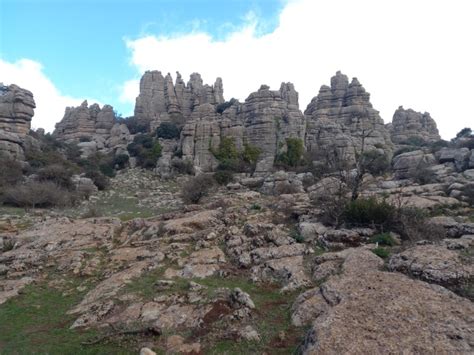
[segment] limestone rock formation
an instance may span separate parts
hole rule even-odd
[[[30,130],[31,124],[31,120],[34,114],[35,103],[33,98],[33,94],[29,91],[21,88],[16,85],[5,86],[0,83],[0,152],[15,159],[22,160],[24,157],[23,147],[25,138]]]
[[[303,324],[312,320],[312,326],[307,335],[301,350],[303,354],[384,353],[466,353],[472,352],[473,336],[472,326],[474,321],[472,315],[474,310],[472,302],[456,295],[442,287],[411,279],[404,275],[382,271],[383,261],[368,250],[360,248],[345,250],[334,255],[334,260],[343,258],[337,275],[331,277],[319,287],[299,298],[293,309],[293,324]]]
[[[85,157],[98,151],[105,152],[113,151],[120,154],[126,152],[126,146],[131,140],[127,126],[117,122],[114,111],[112,106],[105,104],[102,108],[96,103],[89,106],[87,101],[84,101],[79,107],[67,107],[63,118],[60,122],[56,124],[56,128],[53,134],[58,140],[70,143],[78,143]]]
[[[299,109],[298,102],[298,94],[291,83],[282,83],[279,91],[271,91],[268,86],[262,85],[258,91],[251,94],[245,101],[242,108],[241,118],[244,126],[244,140],[248,143],[259,148],[261,152],[260,160],[257,164],[256,172],[263,171],[269,171],[272,166],[276,156],[280,151],[285,149],[286,138],[298,138],[304,140],[305,130],[305,122],[304,117]]]
[[[60,122],[56,124],[55,134],[59,140],[68,142],[69,141],[78,141],[82,139],[91,139],[97,135],[106,137],[115,123],[115,115],[112,107],[108,105],[104,105],[102,109],[96,104],[89,106],[87,101],[84,101],[79,107],[67,107],[63,118]]]
[[[200,171],[210,171],[216,168],[218,163],[209,149],[218,147],[222,138],[227,137],[233,139],[238,149],[242,149],[245,143],[259,148],[261,152],[256,171],[261,172],[269,171],[273,165],[276,155],[285,149],[286,138],[297,138],[304,139],[305,127],[304,117],[298,107],[298,94],[291,83],[282,83],[280,90],[273,91],[267,86],[263,84],[257,92],[251,93],[244,103],[235,102],[227,108],[221,114],[216,111],[216,106],[206,103],[196,107],[191,115],[182,132],[182,144],[183,158],[191,160]]]
[[[331,87],[324,85],[320,88],[319,94],[313,99],[304,112],[307,120],[306,146],[309,151],[319,151],[333,159],[340,159],[351,162],[355,160],[356,152],[361,150],[362,140],[364,139],[365,150],[380,149],[390,156],[393,148],[388,130],[386,129],[378,111],[374,109],[370,101],[370,95],[355,77],[350,83],[347,76],[338,71],[335,76],[331,78]]]
[[[147,71],[142,77],[140,83],[140,93],[136,100],[135,113],[135,117],[141,121],[152,122],[157,126],[162,122],[170,121],[173,115],[181,115],[187,119],[197,106],[207,103],[214,105],[224,102],[222,80],[218,78],[213,86],[204,84],[200,74],[196,73],[191,74],[190,79],[186,85],[178,72],[174,85],[170,73],[168,73],[165,78],[160,71]]]
[[[417,112],[411,109],[404,109],[402,105],[395,112],[389,129],[390,129],[391,138],[394,143],[401,143],[405,142],[411,138],[414,138],[429,142],[439,141],[441,138],[439,134],[435,120],[426,111],[425,113]]]

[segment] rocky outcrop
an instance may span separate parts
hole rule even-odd
[[[152,122],[157,126],[162,122],[167,122],[173,119],[173,115],[181,116],[188,119],[197,106],[208,103],[214,105],[224,102],[222,80],[218,78],[213,86],[204,84],[200,74],[196,73],[191,74],[190,79],[186,85],[178,72],[174,85],[171,75],[168,73],[165,78],[160,71],[147,71],[142,77],[140,83],[140,93],[136,100],[135,113],[135,117],[140,120],[146,122]]]
[[[263,84],[258,91],[251,94],[243,103],[235,102],[221,113],[217,113],[216,106],[206,103],[195,107],[182,132],[181,140],[183,159],[191,160],[200,171],[211,171],[217,167],[218,163],[209,149],[217,149],[222,138],[233,138],[237,149],[242,149],[245,143],[259,148],[261,152],[256,168],[256,172],[265,172],[270,170],[278,153],[286,150],[286,138],[295,138],[304,139],[305,127],[304,117],[298,107],[298,94],[291,83],[282,83],[280,90],[273,91]]]
[[[247,143],[257,147],[261,150],[260,160],[257,164],[256,171],[268,171],[273,165],[276,155],[280,152],[286,150],[286,138],[298,138],[304,140],[305,130],[305,122],[304,117],[299,109],[298,102],[298,94],[291,83],[282,83],[279,91],[271,91],[268,86],[262,85],[258,91],[251,94],[245,101],[242,107],[241,117],[244,127],[244,139]]]
[[[24,160],[24,152],[23,148],[25,139],[31,127],[31,120],[34,114],[35,103],[33,98],[33,94],[29,91],[21,88],[16,85],[5,86],[0,83],[0,152],[12,158],[20,160]]]
[[[118,123],[112,106],[105,104],[102,108],[96,103],[89,106],[87,101],[84,101],[79,107],[67,107],[63,118],[60,122],[56,124],[56,128],[53,134],[58,140],[69,143],[78,143],[84,156],[88,156],[98,151],[106,153],[112,151],[120,154],[126,152],[126,146],[130,141],[130,135],[126,125]]]
[[[377,149],[390,156],[393,149],[389,133],[377,110],[375,110],[370,102],[370,95],[355,77],[350,83],[347,76],[338,71],[335,76],[331,78],[331,87],[324,85],[320,88],[319,94],[313,99],[304,112],[307,121],[306,144],[307,150],[323,153],[329,159],[343,161],[354,162],[356,154],[362,147],[363,140],[365,151]]]
[[[389,128],[392,141],[395,143],[401,143],[409,141],[411,139],[417,139],[426,142],[433,142],[441,140],[435,120],[426,111],[425,113],[417,112],[411,109],[404,109],[401,105],[395,112],[391,124]]]
[[[382,271],[383,261],[368,250],[359,248],[345,250],[334,255],[334,260],[342,259],[338,271],[319,287],[300,296],[293,307],[292,321],[296,325],[313,324],[300,350],[304,354],[379,353],[467,353],[471,351],[474,338],[472,329],[474,308],[470,301],[456,295],[442,287],[411,279],[401,274]]]

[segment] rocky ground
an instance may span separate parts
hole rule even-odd
[[[180,181],[159,181],[152,174],[130,169],[114,179],[110,190],[99,193],[75,210],[37,211],[2,210],[0,229],[0,353],[17,353],[153,353],[300,353],[329,354],[353,353],[471,353],[474,348],[473,264],[474,246],[474,215],[469,207],[440,194],[436,186],[414,187],[392,182],[375,182],[364,193],[399,196],[439,214],[430,221],[445,231],[445,238],[430,242],[404,243],[387,247],[388,255],[383,259],[375,254],[379,246],[373,243],[374,229],[335,229],[326,227],[319,222],[310,196],[330,182],[324,181],[306,188],[283,173],[267,178],[259,191],[246,187],[252,183],[248,179],[215,190],[198,205],[183,205],[178,188]],[[270,192],[283,180],[296,186],[293,193],[276,196],[258,191]],[[449,205],[450,217],[441,211]]]

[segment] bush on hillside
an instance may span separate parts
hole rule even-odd
[[[19,184],[6,189],[4,197],[4,203],[12,206],[28,208],[38,208],[61,207],[70,205],[76,202],[77,196],[52,181],[44,181],[40,182],[30,181],[24,184]]]
[[[221,171],[216,171],[213,176],[216,181],[219,185],[226,185],[234,181],[233,173],[231,171],[225,170],[219,170]]]
[[[194,175],[195,171],[194,166],[191,160],[187,159],[183,160],[178,158],[173,158],[171,161],[171,166],[173,170],[179,174],[181,174]]]
[[[48,165],[42,168],[37,171],[38,179],[41,181],[50,181],[64,188],[68,189],[72,187],[72,183],[71,179],[73,172],[65,166],[58,163],[54,164]]]
[[[119,122],[125,124],[127,127],[130,133],[134,135],[137,134],[142,133],[146,133],[150,131],[150,126],[149,122],[142,120],[138,120],[136,117],[132,116],[124,119],[119,119]]]
[[[280,166],[288,168],[289,167],[296,167],[302,164],[303,162],[304,149],[304,145],[302,140],[298,138],[286,138],[286,151],[279,154],[276,159],[275,163]]]
[[[361,198],[348,202],[344,208],[343,217],[345,223],[351,226],[361,226],[368,227],[372,226],[381,227],[387,227],[393,224],[395,213],[395,207],[384,200],[380,201],[373,197],[368,198]]]
[[[155,168],[158,160],[161,155],[162,148],[159,142],[151,137],[149,134],[142,134],[135,136],[134,141],[128,145],[127,150],[131,156],[136,157],[137,161],[137,165],[143,168],[147,169],[151,169]]]
[[[181,192],[181,196],[184,202],[194,204],[198,203],[203,197],[208,195],[211,189],[214,185],[215,181],[212,175],[202,174],[191,178],[182,186]]]
[[[179,139],[180,137],[181,130],[175,123],[169,122],[162,122],[156,130],[156,135],[158,138],[169,139]]]

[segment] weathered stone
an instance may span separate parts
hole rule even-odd
[[[456,167],[457,171],[462,171],[468,168],[470,160],[471,152],[468,148],[443,148],[437,152],[436,151],[436,156],[440,164],[441,163],[454,163],[455,167]]]
[[[403,153],[393,158],[392,165],[393,163],[394,177],[397,179],[405,179],[413,177],[418,170],[422,169],[435,164],[435,157],[431,154],[427,154],[420,150],[416,150],[411,152]]]
[[[25,140],[31,126],[31,121],[34,114],[35,103],[33,98],[33,94],[29,91],[21,88],[16,85],[5,86],[0,83],[0,152],[14,159],[20,160],[24,160],[24,148]]]
[[[456,292],[460,292],[470,284],[474,283],[474,266],[470,263],[463,260],[458,251],[450,250],[444,245],[419,245],[402,252],[391,257],[389,263],[389,269],[392,271],[398,271],[430,283],[434,283],[450,289]]]
[[[87,101],[84,101],[79,107],[67,107],[63,119],[56,124],[56,128],[53,134],[58,140],[70,143],[77,143],[81,150],[83,157],[89,156],[98,151],[107,153],[112,152],[119,154],[126,153],[126,146],[131,140],[128,129],[125,124],[118,123],[112,106],[108,105],[104,105],[101,109],[97,103],[89,106]]]
[[[363,139],[365,151],[378,149],[390,156],[393,149],[388,130],[386,129],[378,111],[373,108],[370,102],[370,96],[355,77],[349,85],[348,77],[338,71],[335,76],[331,78],[331,87],[323,85],[320,90],[318,96],[313,99],[304,112],[307,122],[306,146],[309,151],[322,152],[331,162],[342,161],[354,162],[356,153],[361,150]]]
[[[410,139],[417,139],[426,142],[433,142],[441,140],[436,123],[427,112],[423,113],[417,112],[411,109],[405,109],[401,106],[395,111],[390,128],[391,139],[395,143],[402,143],[406,142]]]
[[[302,354],[381,353],[415,352],[420,353],[460,353],[472,351],[474,335],[472,330],[474,307],[470,301],[457,296],[446,289],[409,278],[402,274],[380,271],[384,262],[368,250],[359,248],[346,251],[341,274],[332,277],[319,288],[309,292],[296,303],[293,310],[294,320],[298,324],[307,323],[311,320],[301,315],[306,310],[314,315],[312,327],[301,347]]]

